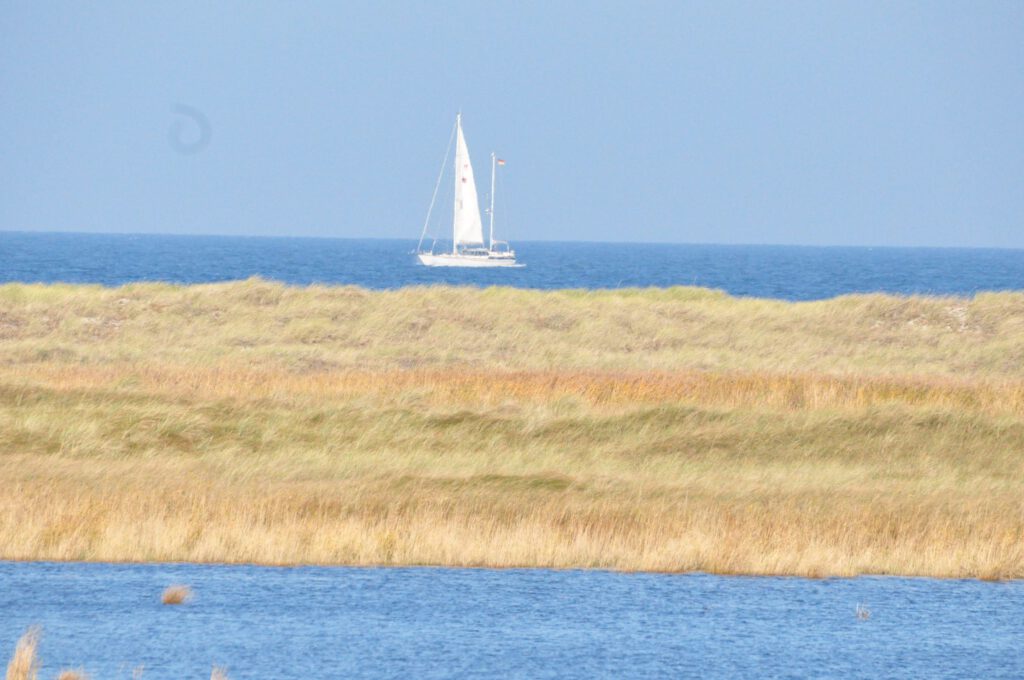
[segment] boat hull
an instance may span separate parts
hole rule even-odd
[[[503,268],[520,268],[526,265],[517,263],[514,258],[504,257],[476,256],[458,255],[449,253],[443,254],[417,253],[418,262],[426,266],[442,267]]]

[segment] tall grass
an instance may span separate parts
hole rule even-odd
[[[429,288],[373,293],[353,288],[291,288],[258,280],[193,288],[148,284],[120,288],[0,286],[0,557],[14,559],[161,560],[290,563],[585,567],[811,575],[885,573],[1002,578],[1024,577],[1024,361],[1024,296],[1011,292],[963,299],[860,296],[803,304],[738,299],[699,289],[552,292]]]
[[[8,664],[6,671],[6,680],[36,680],[38,676],[39,666],[37,650],[40,632],[38,628],[30,628],[18,641],[11,659]]]

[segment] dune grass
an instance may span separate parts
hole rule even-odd
[[[888,376],[914,374],[954,377],[987,376],[1024,378],[1024,292],[986,293],[971,299],[861,295],[797,304],[772,300],[732,298],[721,292],[697,288],[597,291],[541,291],[495,288],[424,287],[372,292],[354,287],[291,287],[255,279],[238,283],[183,286],[150,283],[117,287],[6,284],[0,287],[0,361],[74,363],[123,362],[260,365],[303,371],[471,366],[507,370],[700,370],[784,373],[794,371]]]
[[[992,293],[969,299],[861,295],[808,303],[737,299],[702,289],[543,292],[502,289],[416,288],[385,292],[323,287],[295,288],[255,280],[206,286],[0,286],[0,557],[11,559],[221,561],[225,562],[576,567],[824,576],[881,573],[993,578],[1024,578],[1024,293]]]

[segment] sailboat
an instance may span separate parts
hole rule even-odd
[[[498,162],[495,154],[491,153],[491,185],[489,217],[489,239],[484,242],[483,227],[472,165],[462,127],[460,113],[456,118],[454,133],[456,140],[454,167],[455,184],[454,188],[453,243],[451,252],[434,253],[432,248],[428,251],[423,251],[423,243],[430,220],[431,214],[447,161],[447,152],[438,180],[417,249],[417,258],[420,263],[427,266],[470,267],[522,267],[526,265],[516,262],[515,253],[507,242],[494,240],[494,202],[496,169]]]

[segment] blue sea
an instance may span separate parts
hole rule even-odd
[[[234,280],[257,276],[295,284],[351,284],[378,289],[437,284],[488,286],[496,285],[542,289],[573,288],[606,288],[691,285],[722,289],[734,295],[797,300],[822,299],[850,293],[876,292],[968,296],[980,291],[1024,289],[1024,250],[757,246],[527,242],[513,244],[525,269],[431,269],[414,263],[415,241],[334,239],[0,232],[0,282],[69,282],[114,285],[147,280],[192,283]]]
[[[42,678],[54,678],[60,668],[82,667],[96,680],[131,678],[133,669],[143,665],[143,680],[209,678],[212,664],[226,668],[231,680],[335,678],[791,678],[1024,678],[1024,582],[999,583],[873,577],[821,580],[538,570],[483,570],[416,568],[269,567],[198,565],[25,564],[0,562],[0,649],[8,650],[29,625],[42,626]],[[182,606],[160,605],[161,590],[178,582],[194,588],[195,600]]]

